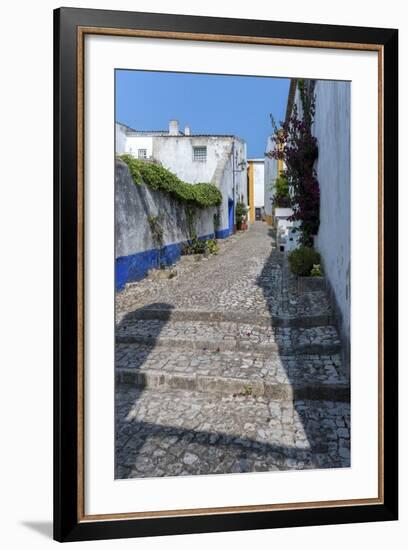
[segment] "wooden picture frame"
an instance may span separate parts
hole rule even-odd
[[[66,8],[54,11],[54,322],[54,538],[59,541],[66,541],[271,528],[280,527],[394,520],[398,517],[397,379],[398,319],[397,272],[397,252],[398,80],[398,31],[387,29],[248,20]],[[84,500],[84,356],[84,234],[86,230],[84,213],[84,37],[89,34],[228,43],[373,51],[378,55],[379,78],[378,83],[378,153],[379,227],[378,231],[379,271],[378,308],[379,314],[378,391],[378,496],[374,498],[264,505],[178,510],[95,516],[86,515]]]

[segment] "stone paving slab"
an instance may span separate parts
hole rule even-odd
[[[125,383],[148,389],[157,388],[186,389],[230,395],[237,394],[266,395],[275,399],[328,399],[349,401],[349,383],[342,373],[340,355],[291,355],[285,356],[275,353],[266,354],[257,352],[216,351],[172,350],[151,346],[131,344],[119,344],[116,351],[116,379],[118,383]]]
[[[116,350],[116,368],[144,369],[206,375],[219,375],[256,379],[272,378],[279,382],[287,382],[291,380],[322,382],[320,383],[346,382],[341,370],[341,360],[339,354],[329,355],[282,355],[278,353],[268,354],[257,352],[238,352],[226,351],[220,352],[187,350],[179,351],[164,350],[150,346],[141,346],[134,344],[119,344]]]
[[[350,412],[348,403],[334,403],[330,401],[276,401],[264,397],[240,396],[219,397],[208,394],[181,390],[151,391],[141,391],[118,385],[116,397],[116,458],[115,477],[120,478],[229,473],[318,468],[341,468],[350,466]]]
[[[166,307],[159,308],[154,306],[147,305],[141,308],[127,314],[125,319],[143,320],[182,321],[193,321],[246,323],[254,326],[293,327],[300,327],[307,328],[334,324],[334,319],[330,314],[322,315],[306,315],[301,317],[260,315],[261,314],[253,314],[247,311],[243,312],[234,309],[219,310],[219,311],[200,309],[170,309]],[[125,318],[123,311],[118,317],[119,322]]]
[[[129,312],[159,303],[175,309],[193,309],[218,312],[233,311],[240,312],[244,311],[254,315],[296,318],[318,315],[331,315],[331,309],[327,294],[323,291],[304,293],[298,293],[297,278],[287,271],[284,254],[272,249],[273,239],[266,234],[272,231],[259,221],[249,231],[235,235],[224,241],[220,239],[221,252],[197,263],[183,258],[176,264],[177,276],[171,279],[153,281],[148,279],[127,285],[125,289],[117,294],[116,303],[117,319]]]
[[[198,262],[185,258],[176,265],[177,275],[174,279],[143,280],[127,286],[116,298],[116,477],[125,478],[319,468],[338,468],[350,466],[350,433],[349,380],[344,377],[340,356],[340,343],[326,291],[299,292],[296,278],[289,272],[286,257],[274,248],[269,228],[256,222],[249,231],[220,243],[220,254]]]
[[[296,351],[306,353],[337,353],[340,349],[340,342],[335,326],[329,326],[302,328],[255,326],[248,323],[204,322],[148,320],[129,319],[118,325],[116,329],[116,338],[118,343],[129,343],[152,344],[172,348],[176,347],[194,349],[229,350],[250,350],[278,351],[282,354]]]

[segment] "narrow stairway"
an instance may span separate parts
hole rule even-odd
[[[259,314],[254,308],[248,312],[241,307],[219,308],[213,296],[170,304],[168,298],[166,308],[157,304],[157,295],[175,295],[182,289],[184,298],[188,288],[195,297],[200,291],[187,273],[175,282],[163,282],[154,295],[136,294],[133,307],[120,316],[116,331],[116,478],[246,472],[295,469],[346,467],[350,465],[350,433],[349,380],[341,361],[341,345],[331,312],[324,301],[321,311],[315,305],[317,296],[296,296],[292,278],[285,272],[283,255],[276,250],[270,253],[270,239],[263,227],[257,227],[256,246],[250,240],[254,235],[235,240],[223,257],[214,260],[213,272],[239,260],[238,247],[249,247],[258,258],[264,254],[261,265],[257,264],[247,282],[248,289],[252,287],[254,296],[259,285],[267,286],[274,302],[282,304],[268,315]],[[231,279],[218,294],[223,300],[236,286],[237,279]],[[212,272],[210,264],[204,264],[196,272],[199,287],[201,278]],[[268,306],[269,295],[263,289],[264,300],[259,300],[258,308]],[[271,277],[266,268],[281,276]]]

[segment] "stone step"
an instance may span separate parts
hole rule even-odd
[[[312,354],[331,354],[340,352],[340,342],[336,328],[331,325],[317,327],[303,328],[259,326],[255,327],[248,323],[189,321],[174,321],[126,319],[116,326],[116,343],[135,343],[169,348],[220,351],[254,351],[266,353],[278,351],[282,354],[307,353]]]
[[[233,309],[226,311],[219,311],[200,309],[176,309],[145,307],[147,308],[141,308],[129,314],[128,319],[137,320],[190,321],[210,321],[244,323],[256,326],[293,327],[305,327],[303,328],[331,325],[335,323],[334,317],[329,314],[313,315],[305,315],[301,317],[276,315],[271,316],[267,315],[253,314],[243,311],[237,311]]]
[[[139,390],[118,384],[116,388],[115,477],[120,478],[271,471],[276,470],[298,470],[316,468],[350,467],[350,411],[348,403],[336,403],[325,401],[276,401],[266,397],[240,396],[221,396],[182,390]]]
[[[284,400],[307,399],[342,401],[349,401],[349,382],[342,372],[340,355],[293,355],[283,356],[276,352],[268,354],[227,350],[218,352],[187,349],[183,351],[145,345],[129,344],[119,344],[117,349],[115,373],[117,382],[148,389],[180,389],[226,395],[241,395],[266,396],[270,398]]]

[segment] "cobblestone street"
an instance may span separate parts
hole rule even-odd
[[[346,467],[350,465],[350,434],[349,379],[341,359],[341,346],[326,291],[298,292],[297,279],[290,274],[284,254],[276,250],[271,229],[262,222],[257,222],[249,229],[220,242],[220,253],[197,261],[193,256],[185,256],[175,265],[176,275],[173,279],[154,279],[150,277],[128,285],[116,298],[116,478],[123,478],[297,469]]]

